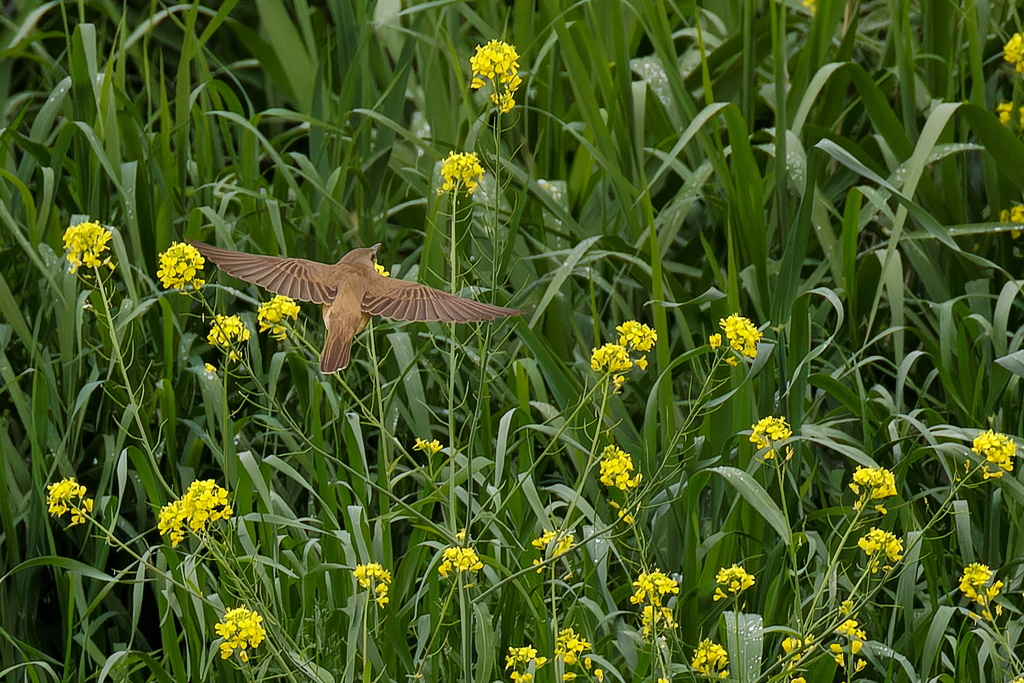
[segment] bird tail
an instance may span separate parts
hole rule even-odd
[[[328,334],[320,358],[320,369],[323,374],[331,374],[339,370],[345,369],[349,363],[353,337],[340,334],[332,334],[328,328]]]

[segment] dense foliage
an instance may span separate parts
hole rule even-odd
[[[566,681],[1012,681],[1024,676],[1020,647],[1024,496],[1014,436],[1024,434],[1024,300],[1017,275],[1024,260],[1024,15],[1014,2],[754,0],[424,3],[280,0],[171,4],[27,1],[6,4],[0,32],[0,454],[0,679],[23,680]],[[343,373],[321,375],[317,358],[324,338],[319,306],[282,299],[199,262],[192,239],[247,252],[334,262],[352,248],[382,243],[379,262],[387,274],[525,312],[521,317],[470,325],[371,320]]]

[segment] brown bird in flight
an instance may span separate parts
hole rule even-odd
[[[323,305],[322,314],[326,329],[326,339],[320,358],[321,373],[329,374],[348,367],[353,338],[363,329],[372,315],[403,321],[436,321],[464,323],[486,321],[522,314],[520,310],[496,306],[446,293],[428,286],[383,276],[374,268],[380,244],[351,250],[333,265],[301,259],[250,254],[224,249],[193,241],[191,245],[229,275],[294,299]]]

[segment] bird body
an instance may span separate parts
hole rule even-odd
[[[322,313],[327,335],[320,359],[321,371],[327,375],[348,366],[353,338],[364,328],[372,315],[398,320],[415,321],[438,321],[463,323],[485,321],[522,314],[519,310],[496,306],[446,293],[425,285],[383,276],[374,268],[379,246],[355,249],[347,253],[334,265],[301,259],[249,254],[215,247],[199,242],[190,242],[200,253],[230,275],[294,299],[323,305]]]

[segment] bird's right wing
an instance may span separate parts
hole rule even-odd
[[[411,321],[438,321],[464,323],[489,320],[523,314],[520,310],[496,306],[457,296],[417,283],[381,276],[371,277],[369,286],[362,302],[363,312],[391,319]]]
[[[337,289],[330,284],[330,265],[302,259],[250,254],[219,248],[200,242],[192,241],[192,245],[206,258],[212,261],[221,269],[233,277],[256,284],[273,292],[298,300],[319,304],[331,303],[337,295]]]

